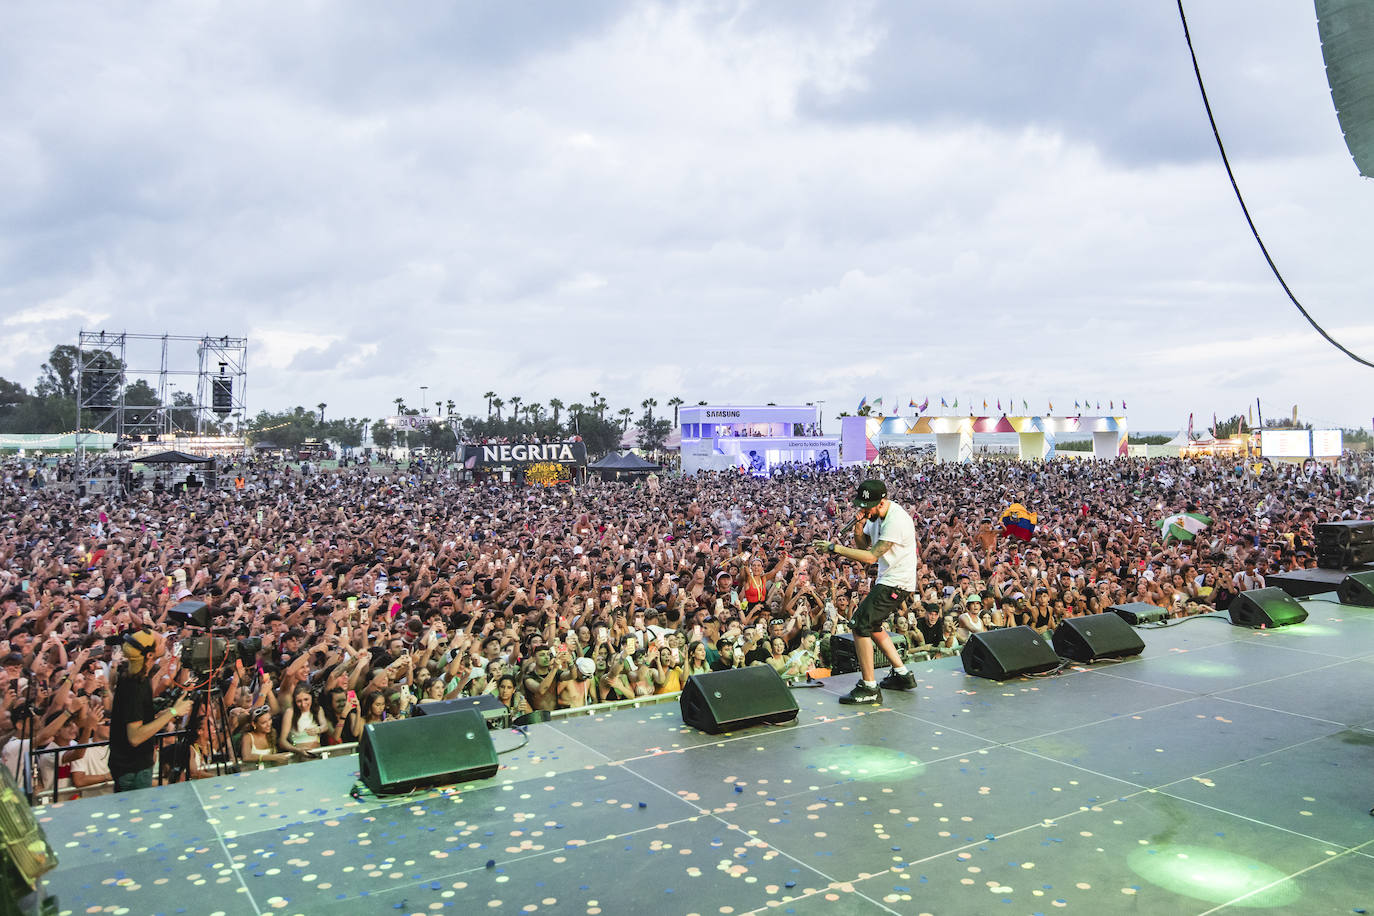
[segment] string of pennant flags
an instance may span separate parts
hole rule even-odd
[[[860,399],[856,413],[883,416],[889,415],[882,396],[870,399],[865,396]],[[985,413],[995,409],[999,414],[1016,410],[1016,398],[1008,398],[1005,402],[999,398],[992,401],[983,398],[980,406]],[[1104,406],[1100,400],[1083,399],[1072,401],[1072,408],[1075,413],[1087,410],[1102,411]],[[927,395],[920,404],[910,397],[906,407],[914,412],[914,417],[927,413],[931,407],[931,399]],[[942,396],[939,400],[939,410],[960,411],[960,401],[957,397],[950,401]],[[971,397],[966,401],[967,409],[971,415],[979,406]],[[1022,412],[1029,414],[1032,409],[1027,399],[1019,401]],[[901,415],[900,400],[894,399],[891,415]],[[1114,412],[1118,409],[1116,399],[1109,399],[1106,410]],[[1053,414],[1055,408],[1053,401],[1047,401],[1047,413]],[[1120,400],[1120,410],[1124,412],[1127,408],[1126,400]]]

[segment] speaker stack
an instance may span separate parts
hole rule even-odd
[[[680,695],[680,706],[683,723],[709,734],[733,731],[762,724],[779,724],[795,720],[799,712],[798,706],[789,688],[774,669],[764,664],[694,675],[689,678]]]
[[[1315,530],[1317,563],[1320,568],[1342,570],[1356,568],[1374,562],[1374,520],[1354,520],[1317,524]]]

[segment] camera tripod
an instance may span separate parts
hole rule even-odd
[[[168,782],[176,783],[188,777],[192,745],[198,740],[202,722],[209,721],[209,744],[201,766],[214,769],[215,775],[219,776],[240,772],[238,749],[234,747],[222,690],[209,679],[204,686],[191,689],[193,704],[186,728],[172,747]]]

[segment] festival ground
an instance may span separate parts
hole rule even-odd
[[[856,710],[836,704],[853,674],[795,693],[802,710],[796,724],[714,737],[683,727],[676,702],[538,725],[493,779],[388,800],[352,799],[357,758],[341,758],[39,809],[39,818],[62,863],[46,880],[63,913],[350,914],[473,912],[600,914],[652,913],[1216,913],[1258,908],[1277,913],[1359,913],[1374,904],[1374,611],[1339,604],[1306,599],[1311,616],[1305,625],[1250,631],[1210,617],[1143,631],[1147,649],[1137,659],[1072,668],[1057,676],[999,683],[967,677],[955,658],[920,666],[914,694],[888,692],[880,709]],[[519,734],[496,732],[498,749],[516,745]]]

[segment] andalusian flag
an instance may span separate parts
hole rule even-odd
[[[1208,527],[1212,521],[1210,517],[1197,513],[1186,512],[1173,514],[1158,523],[1166,539],[1173,538],[1180,541],[1193,541],[1196,535]]]
[[[1000,516],[1004,535],[1017,538],[1028,542],[1036,530],[1037,514],[1029,512],[1021,503],[1012,503]]]

